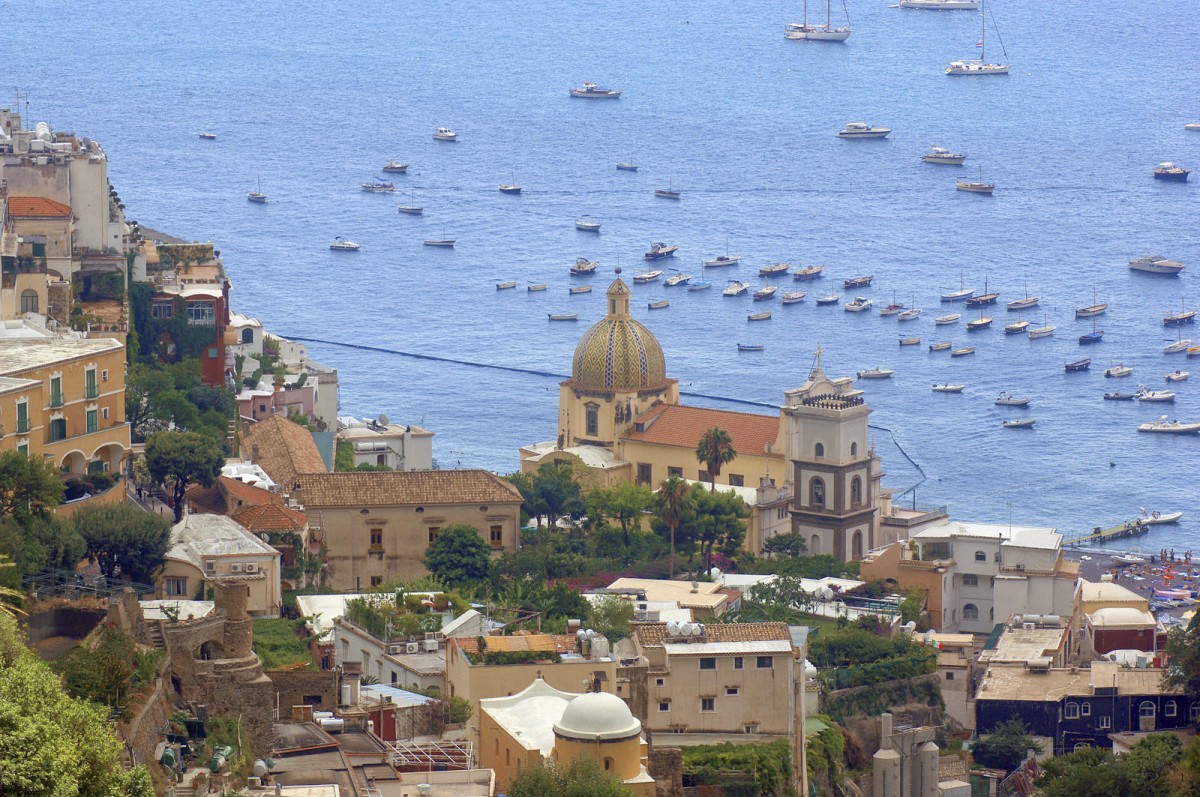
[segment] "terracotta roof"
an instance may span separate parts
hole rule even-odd
[[[8,211],[10,216],[17,217],[70,217],[72,212],[70,206],[44,197],[26,196],[9,196],[8,201]]]
[[[649,410],[637,418],[632,429],[636,429],[640,423],[645,431],[628,431],[623,438],[654,444],[689,448],[694,451],[703,433],[714,426],[727,432],[732,439],[734,450],[743,455],[783,457],[782,450],[766,454],[768,445],[774,447],[779,431],[779,417],[680,405],[660,405]]]
[[[277,413],[265,420],[250,426],[243,432],[241,449],[243,456],[247,455],[267,473],[273,481],[287,490],[296,482],[297,474],[314,474],[326,472],[325,464],[309,431]]]
[[[296,477],[302,488],[292,494],[307,507],[425,505],[450,504],[508,504],[522,502],[521,494],[513,484],[487,471],[481,470],[432,470],[405,472],[349,472],[318,474],[302,474]]]
[[[276,531],[302,531],[307,523],[307,518],[304,513],[291,509],[279,503],[273,502],[256,506],[249,507],[235,513],[230,517],[249,530],[256,533]]]
[[[224,514],[226,509],[225,500],[217,484],[215,483],[210,487],[206,487],[196,484],[191,485],[185,489],[185,498],[192,512],[210,514]]]
[[[233,507],[233,513],[251,507],[269,503],[282,503],[282,498],[268,491],[222,475],[212,486],[207,488],[193,484],[186,489],[185,496],[195,511],[218,514],[225,514],[228,506]]]
[[[533,634],[518,634],[509,636],[486,636],[486,651],[554,651],[561,654],[574,652],[578,649],[575,635]],[[480,651],[477,637],[464,637],[451,640],[465,653],[478,654]]]
[[[731,643],[792,640],[787,624],[769,621],[767,623],[716,623],[704,624],[704,636],[699,640],[709,643]],[[636,625],[633,633],[638,643],[644,647],[661,647],[666,636],[666,623],[645,623]]]

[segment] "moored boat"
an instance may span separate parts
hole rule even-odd
[[[748,291],[749,285],[744,282],[733,280],[731,280],[727,286],[722,292],[723,296],[730,297],[740,296]]]
[[[1170,275],[1177,275],[1184,269],[1183,264],[1157,255],[1148,255],[1128,261],[1130,269],[1147,273]]]
[[[940,326],[953,324],[959,321],[961,317],[961,314],[954,313],[941,316],[935,318],[935,325]]]
[[[590,293],[593,289],[591,285],[583,285],[579,286],[571,286],[568,290],[570,295],[576,295]]]
[[[458,137],[457,133],[451,129],[442,127],[437,129],[433,135],[433,139],[441,141],[457,141]]]
[[[1136,397],[1139,402],[1160,403],[1174,403],[1176,396],[1175,392],[1152,390],[1145,385],[1139,385]]]
[[[764,351],[764,346],[760,344],[744,344],[738,343],[737,346],[739,352],[760,352]]]
[[[941,342],[933,343],[929,345],[929,351],[941,351],[951,349],[952,343],[948,341],[946,342]]]
[[[985,276],[985,287],[983,293],[966,297],[966,305],[970,307],[978,307],[995,304],[1000,294],[997,292],[990,292],[988,289],[988,282]]]
[[[687,288],[689,292],[710,289],[713,283],[709,280],[702,280],[694,280],[688,283]]]
[[[1174,343],[1169,344],[1163,348],[1163,352],[1168,354],[1175,353],[1184,352],[1192,345],[1193,341],[1190,339],[1184,339],[1180,338]]]
[[[199,137],[204,140],[217,140],[217,135],[213,133],[209,132],[200,132]]]
[[[951,352],[951,357],[959,357],[973,355],[976,351],[974,347],[966,347],[962,348],[956,349]]]
[[[590,82],[586,82],[580,87],[569,89],[570,97],[590,99],[617,99],[622,95],[622,91],[600,87]]]
[[[903,8],[926,10],[961,10],[972,11],[980,9],[978,0],[899,0],[898,7]]]
[[[1195,434],[1200,433],[1200,423],[1182,423],[1177,420],[1172,421],[1168,421],[1166,415],[1162,415],[1158,420],[1141,424],[1136,428],[1140,432],[1164,433],[1169,434]]]
[[[1161,162],[1153,171],[1154,178],[1160,180],[1178,182],[1186,182],[1191,171],[1170,162]]]
[[[1012,429],[1021,429],[1032,428],[1036,422],[1037,419],[1033,418],[1024,418],[1020,419],[1012,419],[1002,422],[1002,427]]]
[[[660,242],[651,243],[650,249],[643,256],[644,260],[650,261],[674,256],[675,252],[679,249],[677,245],[670,245]]]
[[[547,290],[547,284],[531,284],[527,286],[527,292],[542,292]]]
[[[1136,399],[1136,394],[1131,392],[1130,393],[1114,392],[1108,392],[1103,394],[1103,400],[1122,401],[1132,401]]]
[[[731,266],[736,265],[740,260],[740,256],[732,256],[726,254],[720,255],[715,258],[703,261],[703,265],[708,268]]]
[[[901,337],[899,340],[899,345],[902,346],[918,345],[922,342],[920,337]]]
[[[966,324],[968,331],[977,331],[985,329],[989,327],[993,321],[993,317],[981,315],[978,319],[971,320]]]
[[[1008,406],[1025,407],[1030,404],[1031,399],[1027,397],[1020,397],[1014,396],[1003,390],[994,401],[995,405],[1002,406]]]
[[[329,245],[329,249],[335,251],[357,251],[362,247],[355,242],[344,239],[340,236],[336,236],[334,242]]]
[[[389,193],[394,192],[395,188],[394,183],[385,181],[377,181],[360,184],[360,189],[365,192],[374,193]]]
[[[905,322],[915,320],[922,314],[922,308],[910,308],[900,313],[896,319],[900,322]]]
[[[501,290],[515,289],[516,285],[516,281],[501,281],[496,284],[496,290],[500,291]]]
[[[818,298],[815,303],[819,306],[825,306],[836,305],[840,300],[840,295],[835,294],[831,294],[826,296]]]
[[[792,291],[790,292],[786,292],[781,295],[781,300],[782,304],[790,304],[802,302],[807,297],[807,291]]]
[[[845,128],[837,133],[837,137],[849,139],[881,139],[890,134],[891,129],[883,127],[875,127],[863,122],[852,122],[846,124]]]
[[[653,270],[651,271],[642,273],[634,276],[633,279],[634,283],[642,284],[654,281],[663,275],[663,271],[659,270]]]
[[[669,276],[664,282],[665,287],[673,287],[681,285],[687,285],[691,279],[690,275],[681,272],[677,272]]]
[[[575,276],[589,275],[595,273],[600,264],[596,261],[590,261],[583,257],[578,257],[574,265],[570,266],[570,273]]]
[[[1066,372],[1078,372],[1087,370],[1090,368],[1091,360],[1086,358],[1076,361],[1066,363],[1064,367]]]
[[[583,216],[575,220],[575,226],[578,230],[590,232],[600,232],[601,224],[592,220],[588,216]]]
[[[621,162],[616,164],[617,171],[618,170],[634,172],[638,171],[638,166],[636,164],[625,162]]]
[[[777,286],[773,286],[767,285],[753,292],[752,297],[753,301],[762,301],[772,299],[778,289]]]
[[[577,314],[560,314],[548,313],[548,321],[577,321]]]
[[[815,265],[813,266],[801,267],[792,273],[793,280],[800,281],[814,280],[820,277],[825,269],[824,265]]]
[[[1107,378],[1121,378],[1129,376],[1133,373],[1133,368],[1125,365],[1121,362],[1116,365],[1108,368],[1104,371],[1104,376]]]
[[[382,171],[386,173],[406,173],[409,167],[409,164],[395,161],[391,161],[381,167]]]
[[[681,198],[681,192],[677,191],[670,187],[666,189],[655,189],[655,196],[661,198],[665,198],[677,200]]]
[[[665,300],[660,300],[648,302],[648,309],[651,310],[664,309],[669,307],[669,301],[664,299]]]
[[[867,275],[843,280],[843,286],[848,289],[855,288],[866,287],[870,285],[873,280],[873,275]]]
[[[932,392],[947,393],[961,393],[965,388],[965,384],[954,384],[944,383],[940,385],[936,384],[932,386]]]
[[[760,321],[769,320],[772,316],[772,311],[761,312],[752,314],[748,314],[747,319],[749,321]]]
[[[775,276],[781,276],[787,273],[791,267],[791,263],[773,263],[759,268],[758,272],[760,276],[768,277]]]
[[[931,150],[922,156],[922,161],[927,163],[947,165],[962,165],[967,157],[966,154],[952,152],[946,148],[934,146]]]
[[[858,379],[884,379],[889,378],[894,374],[894,370],[878,367],[857,372]]]
[[[1176,370],[1176,371],[1166,374],[1165,379],[1169,382],[1181,382],[1187,380],[1189,377],[1189,372],[1184,370]]]
[[[1005,325],[1004,330],[1006,335],[1018,334],[1025,333],[1031,324],[1032,323],[1026,320],[1022,320]]]
[[[863,312],[869,309],[872,305],[873,301],[866,297],[859,296],[850,302],[845,304],[844,308],[846,312]]]

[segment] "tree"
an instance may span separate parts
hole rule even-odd
[[[1029,750],[1041,752],[1041,745],[1029,733],[1023,722],[1015,717],[1005,722],[999,723],[988,738],[977,742],[970,749],[975,761],[985,766],[1010,772],[1016,769],[1026,757]]]
[[[633,797],[633,791],[613,775],[603,770],[594,759],[584,756],[578,756],[565,765],[555,762],[523,769],[513,781],[507,791],[509,797]]]
[[[767,540],[763,545],[763,552],[769,556],[780,556],[795,559],[807,551],[807,547],[801,534],[793,532],[779,534]]]
[[[40,458],[32,458],[13,450],[0,454],[0,517],[11,517],[24,526],[31,518],[48,516],[62,501],[64,488],[53,465]]]
[[[653,502],[653,495],[648,487],[629,482],[623,482],[613,487],[594,489],[588,497],[589,512],[602,517],[617,519],[627,548],[630,544],[629,525],[649,509]]]
[[[1185,626],[1176,626],[1169,632],[1165,649],[1169,666],[1164,671],[1164,686],[1168,688],[1182,688],[1193,701],[1200,700],[1200,612]]]
[[[745,521],[750,517],[750,511],[743,500],[735,492],[705,493],[701,488],[697,496],[696,517],[697,538],[705,572],[711,570],[713,553],[718,552],[731,558],[740,550],[745,537],[747,525]]]
[[[611,642],[630,636],[635,612],[635,608],[633,603],[616,595],[606,595],[592,603],[589,612],[589,625],[595,630],[601,633]]]
[[[456,587],[464,583],[482,581],[488,577],[490,566],[490,548],[477,529],[470,525],[461,524],[449,526],[441,530],[425,552],[424,564],[431,573],[448,586]]]
[[[1045,797],[1124,797],[1138,792],[1131,791],[1128,765],[1124,757],[1114,756],[1111,750],[1087,747],[1046,761],[1036,784]]]
[[[1183,754],[1183,744],[1179,737],[1170,733],[1159,733],[1146,736],[1131,748],[1130,752],[1125,758],[1132,787],[1132,793],[1144,797],[1173,797],[1175,792],[1170,776]]]
[[[582,498],[582,489],[576,478],[572,465],[568,462],[548,462],[542,464],[537,471],[534,488],[538,506],[544,506],[548,529],[556,529],[558,518],[569,515],[578,515],[585,511],[585,504]]]
[[[42,517],[35,517],[21,524],[11,517],[0,519],[0,555],[10,555],[17,568],[8,572],[16,577],[11,580],[0,576],[0,581],[16,587],[22,575],[36,573],[48,568],[59,569],[73,569],[83,557],[86,551],[86,546],[70,523],[53,515]]]
[[[0,613],[12,616],[26,613],[19,607],[24,599],[24,595],[20,590],[6,586],[0,586]],[[0,572],[16,568],[15,564],[6,556],[0,555]]]
[[[162,563],[170,544],[171,525],[164,519],[131,504],[84,506],[72,518],[74,528],[86,545],[86,554],[90,561],[95,562],[106,577],[113,578],[119,569],[121,575],[135,582],[152,583],[154,572]]]
[[[175,521],[179,522],[182,517],[184,495],[188,486],[195,483],[205,487],[211,486],[219,475],[224,459],[224,454],[219,443],[211,437],[193,432],[164,431],[153,434],[147,441],[145,449],[146,464],[153,481],[165,486],[169,483],[172,489]]]
[[[710,478],[711,491],[715,492],[715,485],[723,466],[733,460],[738,455],[734,449],[731,436],[726,432],[718,427],[713,427],[706,431],[699,440],[696,451],[696,456],[699,462],[705,466]]]
[[[662,483],[655,497],[655,506],[659,517],[669,532],[670,537],[669,578],[674,578],[675,570],[676,533],[684,517],[692,507],[691,488],[685,480],[677,476],[671,476]]]
[[[60,795],[111,795],[115,797],[153,797],[154,791],[145,768],[139,766],[127,772],[121,764],[122,745],[105,721],[108,709],[69,697],[48,665],[28,649],[13,619],[0,613],[0,762],[0,792],[38,797],[56,797]]]

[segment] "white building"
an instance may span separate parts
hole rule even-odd
[[[432,445],[433,432],[413,425],[388,423],[383,415],[378,421],[359,420],[351,417],[338,418],[338,439],[350,442],[354,451],[354,464],[384,465],[398,471],[429,470],[433,468]]]

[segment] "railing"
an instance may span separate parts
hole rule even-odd
[[[51,392],[49,404],[52,407],[60,407],[63,405],[64,401],[63,395],[61,391],[56,392]]]
[[[16,425],[16,433],[21,434],[29,433],[30,427],[28,418],[18,418]]]
[[[91,399],[99,397],[99,392],[97,384],[92,383],[87,385],[85,389],[85,398]]]

